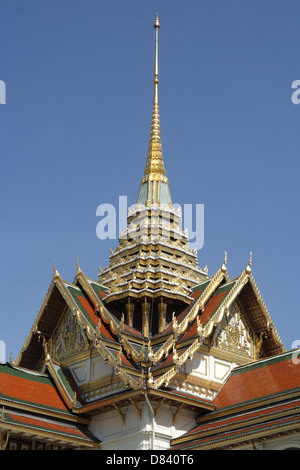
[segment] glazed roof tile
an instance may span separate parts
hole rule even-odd
[[[0,399],[7,400],[12,403],[18,403],[32,406],[36,408],[41,408],[65,414],[70,412],[62,399],[53,382],[49,376],[29,371],[22,370],[18,368],[13,367],[8,364],[0,364]]]
[[[187,443],[172,446],[172,450],[181,449],[198,449],[205,448],[207,449],[216,447],[219,448],[223,446],[230,445],[233,443],[246,441],[247,442],[257,436],[264,437],[268,434],[272,436],[288,429],[294,428],[295,429],[299,428],[300,418],[299,413],[297,416],[287,417],[282,417],[278,419],[265,422],[259,424],[247,425],[243,427],[229,431],[220,430],[216,434],[201,438],[202,439],[196,438]]]
[[[298,364],[292,360],[292,354],[290,352],[280,355],[259,361],[233,369],[227,380],[218,394],[215,399],[215,403],[218,408],[223,407],[235,406],[240,403],[246,402],[263,398],[270,395],[284,393],[288,390],[295,389],[300,390],[300,368]]]
[[[58,439],[71,438],[77,441],[82,441],[86,444],[88,442],[92,444],[99,442],[88,430],[86,426],[77,424],[73,425],[66,422],[59,422],[52,420],[46,419],[41,416],[38,417],[25,414],[10,412],[5,412],[3,418],[7,426],[13,426],[15,431],[18,427],[27,428],[27,432],[33,431],[39,431],[43,433],[51,434]]]
[[[186,433],[185,436],[195,435],[201,433],[218,432],[222,429],[228,428],[233,425],[249,425],[254,421],[258,419],[262,421],[272,420],[273,418],[277,418],[280,414],[291,413],[296,413],[300,414],[300,399],[290,401],[273,405],[258,409],[254,411],[252,410],[237,414],[224,417],[222,416],[214,419],[214,413],[211,413],[207,423],[205,422],[194,428]],[[217,409],[216,413],[218,413]]]
[[[173,440],[172,449],[192,449],[211,448],[251,439],[251,436],[265,436],[274,433],[274,429],[282,430],[298,428],[300,421],[300,370],[298,364],[292,360],[292,351],[277,356],[234,368],[213,402],[217,408],[208,415],[199,418],[198,425],[179,438]]]

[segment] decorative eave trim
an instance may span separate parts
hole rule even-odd
[[[227,294],[219,306],[216,311],[210,318],[204,328],[203,334],[205,338],[209,337],[215,325],[219,324],[223,318],[224,315],[227,311],[231,304],[235,299],[242,289],[248,280],[248,274],[244,271],[240,276],[237,281],[235,285]]]
[[[67,443],[71,443],[76,445],[80,447],[97,448],[99,449],[101,445],[99,442],[94,442],[90,440],[77,437],[78,438],[67,435],[67,433],[45,430],[46,429],[35,428],[29,425],[23,424],[12,423],[7,420],[6,414],[9,415],[9,412],[3,412],[3,419],[0,419],[0,428],[16,433],[20,432],[24,433],[25,432],[34,436],[38,436],[42,438],[58,440]],[[10,413],[15,414],[13,411]],[[40,419],[38,418],[35,417],[35,419]]]
[[[221,408],[215,410],[213,415],[209,417],[209,419],[218,419],[222,417],[230,416],[236,413],[241,413],[253,411],[259,407],[274,405],[280,401],[292,400],[300,397],[299,388],[291,389],[287,391],[281,392],[274,394],[261,397],[245,402],[243,402]],[[206,417],[200,417],[196,419],[196,423],[201,423],[205,422],[208,418]]]
[[[104,321],[109,322],[112,330],[115,334],[119,331],[118,330],[119,323],[113,318],[108,310],[105,306],[101,299],[96,294],[88,279],[79,266],[77,260],[76,264],[77,266],[77,270],[75,279],[77,279],[93,303],[96,309],[98,309],[102,316]]]
[[[125,382],[123,383],[128,383],[133,390],[138,390],[143,388],[143,379],[142,375],[138,380],[135,379],[124,370],[125,369],[121,367],[117,367],[116,370],[116,374]]]
[[[85,424],[87,423],[81,420],[79,421],[77,417],[72,415],[67,411],[65,412],[57,410],[48,409],[42,406],[24,403],[20,401],[14,401],[4,398],[0,398],[0,406],[4,406],[9,407],[15,410],[22,410],[31,412],[36,413],[40,413],[44,416],[53,417],[73,422],[79,422]]]
[[[290,422],[285,424],[281,423],[275,422],[275,424],[271,425],[266,429],[260,430],[252,430],[245,428],[243,432],[243,429],[238,436],[231,437],[233,436],[226,437],[226,434],[221,433],[219,438],[213,441],[215,442],[201,444],[201,442],[191,442],[191,444],[184,447],[187,449],[199,450],[206,449],[221,448],[230,446],[236,444],[240,444],[248,440],[249,444],[251,440],[268,437],[272,438],[272,436],[276,437],[280,433],[292,432],[297,429],[300,430],[300,418],[297,417],[294,422]],[[201,440],[195,437],[194,441],[195,440]],[[173,448],[176,448],[175,444]]]
[[[181,334],[185,332],[187,328],[189,323],[193,322],[198,315],[199,311],[203,309],[205,304],[210,297],[212,295],[223,279],[229,280],[226,266],[227,258],[227,254],[225,251],[225,258],[223,263],[220,269],[212,277],[209,283],[206,287],[202,293],[195,302],[183,320],[179,324],[177,321],[175,316],[173,316],[173,333],[165,342],[157,352],[149,357],[149,353],[147,358],[155,363],[162,358],[164,354],[168,354],[170,349],[176,341],[176,337]],[[191,354],[187,354],[187,358],[188,356]],[[199,340],[197,338],[196,342]]]
[[[257,300],[265,316],[267,321],[267,326],[269,330],[271,326],[271,331],[273,336],[279,347],[283,348],[283,352],[287,350],[286,349],[280,336],[277,330],[269,312],[259,289],[253,276],[252,271],[249,275],[249,280],[257,298]]]
[[[249,262],[244,270],[238,278],[233,288],[229,290],[229,291],[219,306],[214,314],[212,315],[203,329],[203,335],[205,338],[210,335],[215,325],[219,324],[228,308],[229,308],[231,304],[236,298],[243,288],[248,281],[251,273],[251,267],[250,267],[252,260],[252,254],[251,252]]]
[[[120,338],[120,342],[124,347],[124,348],[131,357],[137,362],[141,362],[145,360],[145,353],[144,355],[145,348],[145,344],[144,342],[140,352],[138,353],[134,347],[132,345],[127,339],[125,335],[122,333],[121,332]]]
[[[156,363],[164,356],[162,355],[166,355],[170,352],[169,351],[175,342],[174,334],[173,334],[169,336],[169,337],[163,344],[159,350],[158,350],[154,355],[150,346],[148,354],[148,360],[149,360],[154,363]]]
[[[36,331],[38,323],[40,320],[43,313],[45,307],[52,293],[55,283],[53,278],[51,282],[47,292],[42,303],[38,312],[31,328],[19,353],[15,361],[12,361],[14,365],[18,366],[20,364],[22,357],[23,352],[26,350],[29,345],[31,340],[34,333],[32,332]]]
[[[184,396],[184,394],[181,394],[177,395],[173,393],[172,394],[172,390],[168,390],[154,389],[152,388],[149,392],[149,397],[153,395],[163,397],[167,399],[172,399],[172,400],[180,402],[184,404],[196,406],[203,409],[203,408],[208,410],[213,411],[215,410],[215,406],[213,403],[209,403],[204,401],[200,399],[196,396],[191,395],[189,396]],[[172,448],[169,449],[172,450]]]
[[[229,277],[227,271],[226,265],[227,259],[227,254],[225,251],[225,258],[223,263],[221,267],[212,277],[209,283],[206,287],[202,293],[198,298],[188,313],[182,321],[175,327],[178,334],[181,334],[185,332],[188,326],[188,323],[191,323],[195,319],[199,312],[199,310],[203,309],[205,304],[214,292],[224,278],[229,282]]]
[[[167,386],[169,382],[174,376],[177,372],[177,365],[173,364],[165,373],[160,376],[155,381],[153,378],[151,372],[149,374],[150,376],[147,383],[149,388],[158,389],[164,382],[166,386]]]
[[[121,321],[117,322],[112,316],[109,311],[104,304],[98,297],[93,288],[90,284],[87,278],[79,266],[77,260],[77,267],[76,278],[79,282],[90,298],[94,305],[96,310],[98,308],[100,314],[104,321],[109,322],[112,332],[116,334],[120,335],[120,342],[124,347],[127,352],[132,356],[135,361],[140,361],[142,360],[141,356],[130,343],[123,334],[124,328],[124,315]]]
[[[85,414],[105,407],[110,406],[114,403],[118,403],[128,399],[138,397],[142,392],[142,390],[134,390],[130,389],[132,390],[124,391],[116,395],[115,394],[111,396],[107,396],[102,399],[96,401],[92,403],[88,403],[83,406],[83,407],[79,409],[75,409],[74,411],[79,414]]]
[[[67,406],[72,410],[77,406],[76,403],[77,403],[76,396],[76,391],[73,397],[70,396],[63,383],[56,370],[49,354],[47,354],[46,357],[45,363],[48,369],[50,374],[59,390]]]
[[[241,431],[249,426],[256,425],[264,422],[267,428],[269,421],[283,417],[287,417],[296,413],[300,416],[299,410],[299,406],[294,406],[296,407],[279,410],[273,409],[275,410],[268,414],[258,415],[254,417],[244,417],[246,419],[235,422],[229,422],[224,424],[216,422],[216,425],[208,429],[196,431],[185,436],[185,435],[178,438],[174,439],[174,443],[180,443],[202,439],[204,437],[215,435],[215,434],[226,433],[233,430],[237,431],[240,429]],[[227,417],[228,421],[232,415],[231,412]],[[255,413],[256,409],[255,407],[251,412]],[[213,419],[215,420],[215,411]],[[205,420],[209,422],[208,418]],[[224,416],[223,420],[226,419]],[[205,421],[202,423],[205,424]]]
[[[192,359],[195,353],[203,343],[203,337],[200,336],[194,340],[194,341],[175,361],[176,364],[181,366],[186,362],[188,358]]]

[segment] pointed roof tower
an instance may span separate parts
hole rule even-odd
[[[197,252],[190,249],[187,230],[182,231],[181,214],[181,209],[175,209],[172,204],[162,153],[158,96],[158,30],[160,26],[157,14],[154,24],[155,36],[154,91],[152,119],[147,160],[136,204],[134,208],[128,211],[128,226],[119,237],[119,245],[111,253],[109,266],[99,276],[99,282],[109,289],[104,301],[119,312],[120,308],[127,312],[127,324],[141,330],[144,336],[148,337],[163,330],[168,322],[172,321],[172,315],[191,302],[193,287],[206,279],[207,274],[197,266]]]
[[[167,205],[172,204],[169,187],[163,160],[160,127],[159,102],[158,97],[158,86],[159,82],[158,75],[158,31],[160,25],[157,13],[154,24],[155,32],[155,52],[154,75],[154,91],[152,117],[150,136],[147,159],[146,165],[140,187],[137,204],[142,204],[146,206],[150,206],[154,204],[163,205]]]

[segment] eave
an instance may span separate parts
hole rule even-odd
[[[48,440],[54,441],[60,444],[68,444],[78,448],[100,448],[100,443],[96,438],[89,437],[81,430],[76,426],[71,426],[67,423],[44,419],[43,415],[39,416],[25,413],[6,410],[1,412],[0,423],[0,431],[8,432],[17,435],[29,436],[35,439]]]

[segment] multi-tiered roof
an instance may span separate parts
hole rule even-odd
[[[120,235],[119,244],[111,254],[109,266],[99,275],[98,281],[108,288],[106,303],[118,309],[122,308],[127,313],[126,321],[129,326],[139,326],[144,336],[149,337],[154,333],[162,332],[172,317],[172,313],[192,301],[192,288],[207,278],[206,273],[197,266],[197,250],[193,252],[189,247],[188,232],[182,230],[180,207],[176,211],[172,204],[168,180],[163,160],[160,124],[158,93],[158,30],[160,26],[157,15],[154,23],[155,37],[154,96],[150,137],[146,165],[141,183],[136,205],[128,214],[128,228]]]
[[[136,206],[128,213],[128,227],[120,237],[118,247],[111,253],[109,266],[100,273],[97,281],[90,279],[82,270],[77,261],[77,271],[73,282],[64,281],[55,266],[51,284],[22,349],[16,361],[0,369],[0,398],[11,410],[11,414],[3,411],[2,421],[6,420],[8,428],[16,405],[15,397],[23,402],[27,412],[33,412],[34,395],[30,381],[36,383],[36,390],[48,390],[44,404],[38,392],[36,404],[40,415],[47,406],[47,415],[73,423],[67,437],[73,445],[94,446],[96,442],[84,425],[91,416],[104,411],[117,410],[123,421],[122,405],[132,405],[140,415],[139,403],[149,399],[157,403],[155,414],[164,402],[177,408],[176,416],[182,407],[200,411],[213,411],[222,405],[217,398],[224,379],[233,367],[282,354],[285,349],[255,281],[251,269],[252,256],[239,276],[231,280],[227,271],[227,254],[217,273],[210,276],[197,265],[197,253],[191,251],[187,234],[182,230],[180,213],[173,208],[162,155],[158,100],[158,36],[159,22],[157,16],[154,24],[155,36],[154,99],[148,155]],[[209,357],[215,358],[214,367],[223,371],[215,377],[198,368],[202,356],[208,368]],[[100,370],[97,380],[89,380],[83,375],[85,360]],[[1,373],[13,384],[13,390],[1,387]],[[194,432],[198,437],[202,429],[200,421]],[[22,380],[23,385],[17,397],[15,388]],[[228,381],[228,386],[238,379],[233,378]],[[32,391],[25,394],[27,384]],[[225,397],[224,391],[218,396]]]
[[[116,381],[122,381],[121,389],[131,393],[149,388],[153,391],[163,388],[165,393],[174,394],[172,390],[164,388],[174,381],[179,370],[203,346],[208,352],[212,346],[227,345],[227,356],[235,359],[235,363],[248,362],[259,357],[266,357],[283,352],[284,347],[262,298],[251,272],[251,258],[241,275],[231,281],[226,268],[227,256],[219,269],[211,278],[197,266],[197,254],[190,250],[187,235],[181,230],[179,214],[173,209],[162,156],[158,104],[158,34],[159,22],[157,16],[154,25],[156,36],[153,111],[148,156],[136,206],[128,215],[128,226],[115,251],[111,253],[109,266],[100,274],[97,283],[84,274],[77,262],[77,271],[73,283],[65,282],[54,265],[54,276],[48,292],[16,363],[24,367],[40,370],[46,364],[59,380],[56,367],[51,367],[53,358],[59,365],[60,358],[68,357],[69,349],[58,354],[55,339],[60,323],[70,322],[65,327],[68,335],[73,338],[74,348],[82,349],[88,345],[80,333],[83,329],[91,348],[112,366]],[[217,339],[216,331],[224,327],[229,331],[225,335],[219,331]],[[79,407],[92,406],[83,401]],[[71,317],[66,319],[67,311]],[[97,407],[99,402],[92,405]]]

